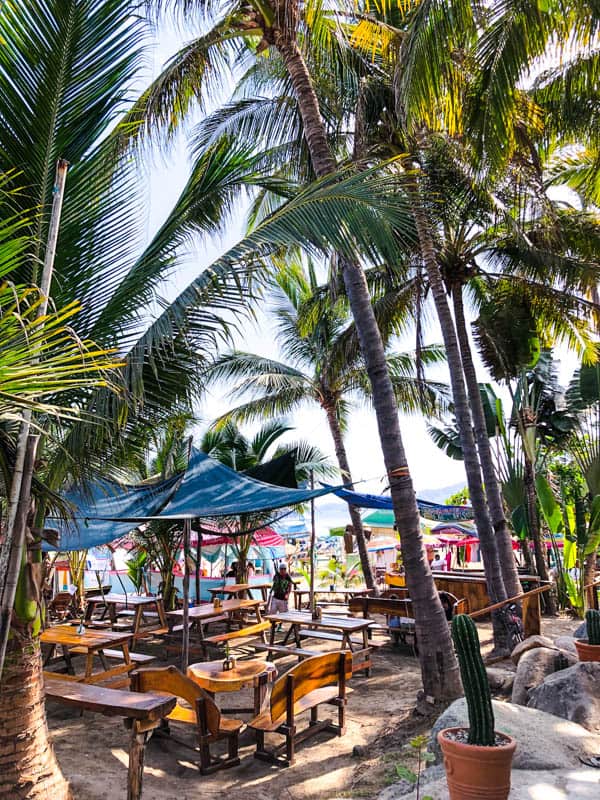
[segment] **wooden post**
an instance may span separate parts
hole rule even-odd
[[[197,533],[196,558],[195,588],[195,605],[200,605],[200,571],[201,551],[201,547],[202,535],[199,529]]]
[[[314,582],[315,560],[316,535],[314,497],[310,499],[311,518],[311,530],[310,547],[309,551],[310,555],[310,572],[309,576],[310,580],[309,589],[309,607],[313,616],[316,612],[314,598]],[[311,490],[314,490],[314,474],[311,469],[310,476],[310,480]]]
[[[182,655],[181,668],[183,673],[186,674],[189,657],[189,586],[190,580],[188,559],[190,548],[190,537],[191,519],[184,519],[183,538],[184,564],[183,587],[183,608]]]
[[[127,800],[140,800],[142,794],[143,772],[144,764],[145,746],[148,732],[140,729],[139,721],[133,720],[129,754],[128,783]]]

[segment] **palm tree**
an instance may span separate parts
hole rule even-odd
[[[269,296],[271,310],[277,321],[277,342],[286,360],[282,362],[245,352],[233,351],[218,358],[207,369],[206,377],[211,381],[237,381],[232,390],[228,388],[228,395],[233,398],[251,395],[250,400],[226,413],[222,418],[240,421],[252,421],[276,414],[291,414],[305,404],[317,404],[325,413],[339,466],[344,482],[353,483],[344,439],[352,396],[370,403],[370,386],[366,377],[355,327],[340,298],[334,304],[318,302],[319,288],[315,271],[311,264],[307,270],[290,262],[274,275],[273,292]],[[412,354],[389,354],[386,360],[400,409],[408,413],[418,411],[431,415],[447,406],[446,387],[442,384],[420,380]],[[361,518],[357,508],[350,505],[349,511],[367,587],[374,590],[375,585]],[[425,365],[443,362],[443,353],[436,345],[421,350],[420,357]],[[402,320],[395,320],[396,327],[401,328]],[[386,341],[391,336],[389,331],[384,333]],[[388,328],[395,329],[392,320]]]
[[[272,419],[261,427],[252,438],[246,437],[233,421],[217,421],[207,429],[200,442],[200,450],[236,471],[250,472],[270,459],[289,454],[293,458],[295,478],[300,482],[305,482],[314,475],[324,478],[331,478],[335,471],[323,453],[316,447],[304,441],[298,441],[276,446],[281,437],[293,429],[280,419]],[[251,515],[245,514],[233,520],[225,521],[225,525],[235,533],[235,543],[233,547],[237,562],[237,580],[241,583],[247,582],[247,556],[253,541],[254,532],[267,523],[268,519],[263,516],[255,514]]]
[[[213,27],[183,48],[171,61],[143,98],[138,110],[150,127],[167,124],[170,128],[179,122],[194,100],[203,100],[210,91],[210,76],[215,65],[222,66],[227,54],[244,55],[252,59],[269,48],[278,54],[290,82],[313,172],[320,179],[334,175],[339,164],[330,149],[327,132],[315,87],[302,46],[309,45],[312,35],[319,35],[333,51],[339,47],[337,35],[325,16],[313,13],[298,2],[244,2],[232,0],[225,4],[203,3],[203,11],[213,18]],[[458,671],[443,610],[429,568],[422,540],[415,494],[400,429],[393,384],[387,368],[385,349],[372,306],[365,275],[359,261],[342,250],[338,251],[338,261],[369,379],[382,450],[389,480],[397,527],[401,534],[402,557],[415,612],[416,627],[420,642],[419,652],[426,695],[439,699],[456,696],[459,691]]]
[[[196,278],[170,303],[161,302],[158,293],[162,280],[178,265],[178,256],[188,237],[213,232],[227,217],[241,188],[264,180],[255,157],[225,141],[200,158],[173,210],[145,248],[139,247],[140,202],[136,190],[136,165],[128,146],[140,129],[129,99],[129,89],[142,61],[145,32],[143,17],[132,15],[128,0],[31,0],[0,6],[0,140],[0,170],[13,175],[10,213],[2,208],[4,223],[24,209],[36,208],[36,216],[28,231],[26,257],[14,267],[14,283],[34,284],[45,247],[55,161],[60,155],[71,163],[58,242],[51,298],[57,308],[66,307],[77,297],[83,302],[72,322],[82,339],[95,341],[102,349],[116,349],[123,364],[111,377],[115,388],[73,386],[67,402],[83,412],[80,418],[57,421],[53,415],[41,415],[35,422],[44,433],[39,449],[41,470],[35,476],[56,491],[68,481],[102,472],[117,474],[143,453],[151,432],[173,407],[193,399],[203,359],[231,329],[231,312],[242,312],[250,273],[273,248],[299,242],[328,254],[331,244],[349,255],[373,241],[362,234],[378,219],[377,238],[384,251],[404,212],[385,176],[349,176],[338,185],[338,177],[300,191],[282,210],[256,227],[253,233]],[[28,594],[17,622],[24,636],[12,638],[0,688],[0,716],[10,722],[4,728],[10,740],[26,742],[18,759],[13,752],[3,757],[0,792],[12,797],[26,785],[24,797],[68,797],[68,789],[53,759],[45,724],[39,639],[39,607]],[[42,500],[30,524],[41,529],[47,503]],[[30,512],[29,491],[23,492],[18,512],[24,517]],[[353,240],[339,220],[350,220]],[[8,577],[23,582],[27,569]],[[37,545],[30,558],[40,558]]]

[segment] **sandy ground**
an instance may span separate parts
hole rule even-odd
[[[387,784],[396,780],[396,765],[411,766],[413,756],[406,743],[414,734],[428,731],[433,721],[414,715],[415,698],[420,686],[418,662],[407,650],[389,644],[374,652],[371,676],[355,675],[351,682],[353,691],[348,700],[347,733],[343,738],[323,732],[298,746],[296,764],[283,770],[253,759],[252,732],[242,734],[240,752],[241,766],[208,776],[200,776],[190,728],[174,724],[171,729],[179,742],[162,738],[151,739],[147,745],[144,778],[143,800],[209,800],[225,795],[246,800],[274,799],[301,800],[352,797],[374,798]],[[128,733],[119,718],[108,718],[87,712],[83,714],[49,702],[48,714],[52,737],[63,772],[70,781],[77,800],[118,800],[125,797],[128,757]],[[544,620],[543,632],[554,636],[573,631],[575,624],[571,618]],[[251,702],[250,691],[218,696],[221,707],[244,705]],[[489,650],[490,626],[479,625],[482,649]],[[279,672],[296,661],[277,659]],[[497,666],[511,666],[509,661]]]

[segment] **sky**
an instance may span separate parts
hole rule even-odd
[[[459,487],[465,484],[463,463],[446,457],[433,443],[427,433],[425,421],[418,416],[402,416],[399,420],[414,484],[418,494],[444,487]],[[150,203],[146,224],[148,239],[163,220],[174,203],[188,176],[190,164],[186,139],[182,135],[166,155],[158,155],[147,163]],[[380,494],[387,485],[375,418],[370,408],[356,407],[351,414],[347,439],[347,448],[354,481],[364,481],[359,488]],[[200,242],[187,255],[182,265],[166,284],[163,293],[166,298],[171,298],[181,291],[196,275],[243,235],[243,220],[241,215],[220,238]],[[255,324],[244,323],[243,330],[233,343],[237,348],[275,358],[280,357],[267,302],[259,310]],[[295,415],[292,421],[296,429],[289,438],[306,438],[318,446],[335,460],[329,432],[321,409],[307,409]],[[150,70],[155,76],[164,62],[187,39],[182,33],[172,29],[163,28],[158,31]],[[208,423],[231,407],[225,387],[215,387],[197,409],[200,420],[198,436]],[[438,325],[432,324],[427,332],[426,343],[442,342]],[[573,370],[575,358],[559,351],[565,376]],[[447,370],[443,368],[427,375],[436,379],[448,380]],[[399,348],[409,350],[415,347],[410,337],[399,343]],[[479,365],[481,379],[488,379]]]

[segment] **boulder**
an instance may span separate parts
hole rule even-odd
[[[492,692],[503,694],[510,694],[512,689],[515,673],[509,670],[497,668],[489,667],[486,670],[489,685]]]
[[[575,638],[572,636],[560,636],[555,639],[554,643],[557,648],[568,653],[573,653],[577,659],[577,652],[575,644]]]
[[[528,703],[528,707],[546,712],[567,720],[574,722],[595,733],[600,733],[600,662],[578,662],[577,664],[547,677],[541,685],[531,691]]]
[[[496,730],[514,737],[518,742],[513,763],[513,769],[538,770],[551,770],[559,766],[566,769],[580,767],[579,756],[587,754],[592,755],[600,753],[600,736],[591,733],[581,726],[544,712],[535,709],[494,700],[493,705]],[[438,719],[433,728],[428,749],[435,755],[437,764],[442,762],[441,753],[437,740],[437,733],[445,727],[468,727],[468,716],[465,698],[453,702]]]
[[[538,648],[556,649],[554,642],[548,637],[541,635],[533,635],[518,644],[513,650],[511,654],[511,658],[515,664],[518,664],[520,659],[523,654],[533,649]]]
[[[573,637],[576,639],[587,639],[587,628],[584,620],[575,630],[573,633]]]
[[[512,689],[511,702],[520,705],[527,705],[530,690],[541,684],[545,678],[555,672],[557,668],[557,657],[560,652],[556,649],[551,649],[544,647],[539,647],[524,652],[519,660]]]

